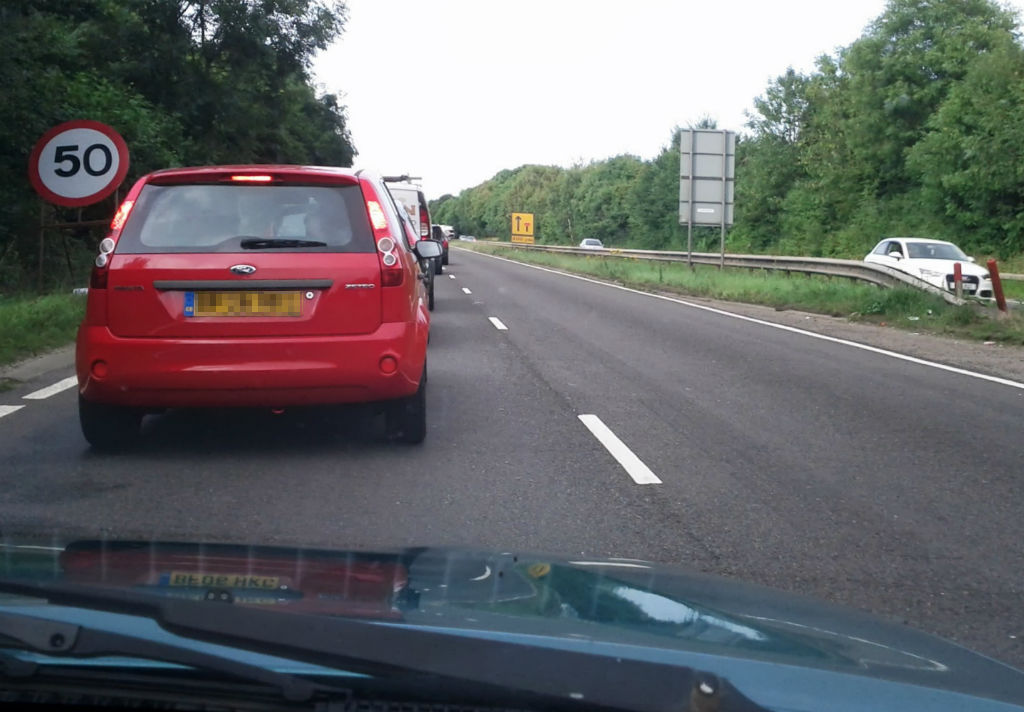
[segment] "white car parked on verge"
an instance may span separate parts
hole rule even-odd
[[[993,298],[993,288],[989,273],[986,269],[974,263],[974,258],[968,256],[954,244],[946,241],[923,238],[899,238],[885,238],[864,258],[865,262],[887,266],[917,277],[933,285],[950,291],[954,291],[954,264],[961,263],[963,294],[989,299]]]

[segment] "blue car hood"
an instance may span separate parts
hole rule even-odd
[[[65,582],[201,600],[212,590],[228,594],[236,605],[293,612],[297,615],[358,617],[392,625],[443,629],[457,635],[495,638],[696,667],[726,677],[750,698],[774,710],[962,709],[1024,711],[1024,673],[936,637],[856,611],[732,580],[639,560],[580,558],[428,548],[414,548],[376,552],[179,543],[81,541],[55,547],[6,546],[0,554],[2,577]],[[103,625],[117,627],[116,617],[105,617]]]

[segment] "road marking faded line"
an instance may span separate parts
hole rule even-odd
[[[1024,390],[1024,383],[943,364],[840,338],[825,335],[797,328],[690,302],[684,300],[634,289],[549,268],[528,264],[505,258],[476,251],[475,254],[546,272],[661,300],[675,303],[696,309],[809,337],[820,340],[847,346],[915,364]]]
[[[662,482],[596,415],[588,414],[580,414],[578,417],[591,432],[637,484],[661,484]]]
[[[649,569],[653,567],[647,564],[625,563],[613,561],[609,560],[610,561],[569,561],[568,563],[572,565],[581,566],[610,567]]]
[[[23,399],[32,400],[40,400],[48,398],[54,395],[77,385],[77,376],[70,376],[52,385],[23,396]]]
[[[493,317],[488,317],[489,321],[493,324],[496,329],[501,330],[508,330],[506,325],[503,324],[499,318],[491,316]]]
[[[453,274],[449,274],[449,279],[456,279],[456,276]]]
[[[0,418],[15,412],[23,408],[23,405],[10,406],[6,405],[0,405]]]
[[[463,287],[462,289],[463,293],[468,295],[472,294],[471,290],[467,288]]]

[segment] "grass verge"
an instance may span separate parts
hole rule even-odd
[[[40,296],[0,296],[0,366],[7,365],[23,359],[72,342],[84,313],[86,298],[65,293]]]
[[[818,313],[907,329],[1024,346],[1024,318],[1011,311],[1010,318],[996,319],[994,307],[950,305],[937,296],[913,289],[884,289],[846,279],[794,274],[789,276],[776,272],[735,269],[720,270],[712,266],[697,265],[692,271],[684,264],[595,256],[582,256],[522,250],[473,242],[468,248],[512,259],[603,279],[649,291],[659,291]]]

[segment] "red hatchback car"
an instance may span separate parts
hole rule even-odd
[[[96,448],[113,448],[129,443],[137,434],[145,412],[178,407],[279,407],[323,404],[382,403],[392,435],[410,443],[422,442],[426,429],[426,353],[430,319],[418,260],[440,256],[437,242],[409,240],[391,195],[378,175],[339,168],[260,165],[170,169],[149,174],[135,184],[114,217],[92,271],[86,316],[78,332],[76,361],[80,420],[85,438]]]

